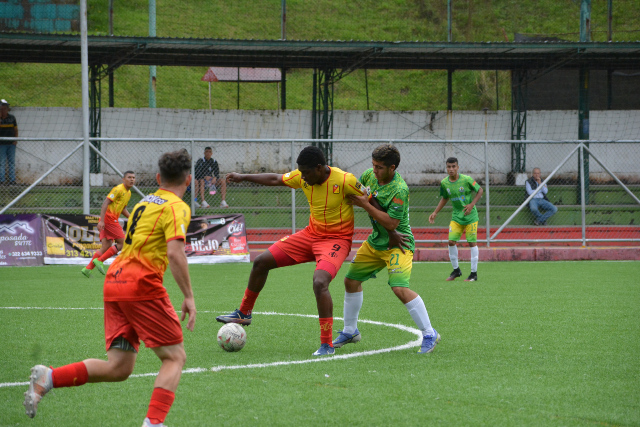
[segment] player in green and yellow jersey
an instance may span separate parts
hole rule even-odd
[[[406,307],[414,321],[423,334],[423,341],[419,353],[430,353],[440,339],[440,335],[433,329],[424,303],[421,297],[409,287],[415,243],[409,223],[409,190],[407,184],[396,170],[400,162],[400,154],[397,148],[390,144],[382,144],[372,152],[372,167],[362,174],[360,181],[368,190],[369,196],[348,196],[354,204],[365,209],[369,215],[373,230],[352,261],[344,281],[345,287],[344,312],[344,328],[333,343],[335,348],[339,348],[348,343],[356,343],[362,339],[357,326],[358,315],[363,303],[363,292],[362,283],[386,267],[388,274],[388,283],[394,293]]]
[[[475,206],[482,196],[483,190],[472,177],[459,173],[458,158],[451,157],[446,160],[446,168],[448,176],[441,181],[440,192],[442,198],[434,211],[429,217],[429,222],[433,224],[438,213],[450,199],[453,209],[453,213],[449,231],[449,257],[454,269],[446,281],[451,281],[462,275],[458,262],[458,254],[457,243],[460,239],[463,231],[466,235],[466,239],[470,247],[471,273],[465,281],[478,281],[477,272],[479,253],[477,245],[477,229],[479,217]],[[476,197],[471,197],[474,191]]]
[[[310,208],[309,224],[306,228],[282,239],[274,244],[254,260],[247,287],[240,308],[229,314],[218,316],[217,321],[224,323],[236,323],[247,325],[251,323],[251,313],[258,295],[265,285],[270,270],[311,261],[315,261],[316,267],[313,277],[313,287],[319,315],[321,347],[312,355],[319,356],[334,354],[332,343],[333,305],[329,289],[329,285],[350,252],[354,230],[353,205],[348,202],[348,195],[362,195],[366,192],[353,174],[328,166],[324,154],[320,148],[313,146],[307,146],[301,151],[297,159],[298,169],[282,175],[273,173],[249,174],[232,173],[227,175],[227,180],[231,182],[247,181],[269,186],[286,186],[296,189],[301,189],[307,198]]]
[[[133,171],[126,171],[123,176],[122,183],[112,188],[102,204],[100,218],[98,225],[99,235],[102,245],[101,249],[95,252],[92,259],[87,266],[80,271],[88,278],[96,266],[102,274],[105,274],[104,261],[117,254],[123,248],[124,234],[123,229],[119,222],[119,218],[122,213],[128,219],[130,215],[126,208],[131,196],[131,188],[135,185],[136,176]]]

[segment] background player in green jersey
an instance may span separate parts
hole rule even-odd
[[[475,206],[482,196],[484,190],[469,176],[458,173],[459,167],[457,158],[449,157],[446,161],[446,168],[448,176],[441,181],[440,192],[442,198],[434,211],[429,217],[429,222],[433,224],[438,213],[450,199],[453,209],[449,232],[449,256],[454,270],[446,281],[451,281],[462,275],[458,262],[458,250],[456,244],[460,239],[463,232],[465,232],[467,241],[470,247],[471,257],[471,273],[465,281],[478,281],[477,270],[479,251],[477,245],[477,236],[478,214]],[[477,194],[471,199],[472,192]]]
[[[394,145],[384,144],[375,149],[372,154],[373,167],[364,172],[359,181],[369,190],[369,196],[349,196],[354,205],[364,208],[369,215],[373,228],[372,232],[360,248],[351,263],[345,279],[344,322],[344,329],[333,343],[334,348],[339,348],[348,343],[356,343],[362,339],[357,327],[358,316],[363,302],[363,292],[362,283],[386,267],[389,275],[388,283],[394,293],[406,307],[414,321],[423,334],[423,341],[419,353],[430,353],[440,339],[440,335],[433,329],[424,303],[420,296],[409,288],[415,244],[409,223],[409,192],[407,184],[396,170],[400,161],[400,153]]]

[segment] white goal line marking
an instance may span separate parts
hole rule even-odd
[[[209,368],[191,368],[181,371],[184,374],[211,372],[219,372],[225,370],[263,368],[277,366],[296,365],[319,362],[325,362],[379,354],[408,349],[420,345],[422,341],[422,333],[418,329],[404,325],[363,319],[359,319],[358,322],[371,324],[381,326],[391,327],[418,335],[417,339],[403,345],[375,350],[351,353],[342,355],[335,355],[328,357],[317,357],[310,359],[241,365],[220,365]],[[54,307],[0,307],[0,310],[103,310],[103,308],[76,308]],[[267,312],[253,312],[252,314],[266,315],[289,316],[309,318],[318,318],[318,315],[310,315],[289,313]],[[30,382],[16,382],[0,383],[0,388],[19,386],[28,386]],[[152,373],[134,374],[128,378],[154,377],[157,376],[157,372]],[[199,311],[196,313],[205,313],[212,314],[212,311]],[[334,317],[335,320],[344,320],[340,317]]]

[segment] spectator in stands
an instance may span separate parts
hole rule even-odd
[[[9,184],[14,185],[16,184],[15,166],[15,154],[17,141],[5,140],[0,140],[0,184],[5,184],[5,166],[8,162]],[[10,111],[9,104],[5,99],[0,99],[0,137],[18,137],[18,128],[16,118],[12,115],[7,113]]]
[[[548,189],[546,185],[544,185],[537,194],[533,197],[529,203],[529,207],[535,218],[535,225],[545,225],[547,220],[556,213],[558,209],[551,203],[547,197]],[[541,175],[541,170],[535,167],[532,171],[532,177],[526,181],[525,186],[527,197],[534,193],[538,187],[542,184]],[[540,213],[540,209],[544,209],[544,213]]]
[[[211,206],[205,201],[205,187],[212,195],[216,193],[216,184],[220,185],[221,202],[219,207],[226,208],[230,207],[226,201],[226,179],[220,179],[218,162],[212,158],[212,147],[206,147],[204,153],[204,157],[199,159],[195,166],[194,196],[196,196],[195,207],[207,208]],[[198,200],[198,192],[200,196]]]

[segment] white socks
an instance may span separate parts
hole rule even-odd
[[[476,246],[472,247],[470,247],[470,254],[471,268],[471,272],[477,272],[478,261],[479,257],[479,248]]]
[[[422,331],[423,336],[434,336],[434,331],[431,325],[429,317],[424,303],[421,297],[419,295],[411,301],[405,304],[405,307],[408,309],[409,313],[419,329]],[[346,326],[346,320],[345,323]]]
[[[449,254],[449,258],[450,258],[453,269],[455,269],[459,268],[458,259],[458,249],[456,245],[452,246],[448,246]]]
[[[344,327],[343,332],[350,334],[354,333],[357,327],[357,323],[359,312],[362,306],[363,302],[363,292],[349,293],[345,291],[344,304]]]

